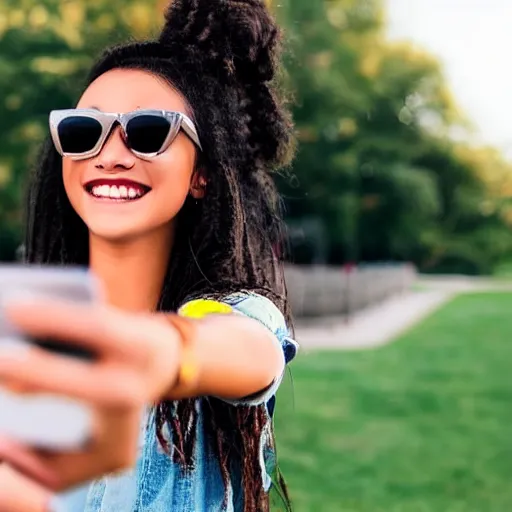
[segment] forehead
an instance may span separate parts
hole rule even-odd
[[[89,108],[94,107],[105,112],[111,112],[124,113],[139,109],[159,109],[177,111],[190,114],[190,110],[184,97],[167,83],[164,79],[147,71],[128,69],[115,69],[105,73],[93,81],[85,91],[77,104],[77,108]]]

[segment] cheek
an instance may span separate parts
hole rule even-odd
[[[166,202],[171,210],[180,209],[189,194],[192,176],[194,171],[195,156],[188,151],[183,151],[176,147],[176,151],[172,151],[168,154],[163,154],[158,162],[158,166],[152,173],[152,181],[153,189],[159,196],[161,200]]]

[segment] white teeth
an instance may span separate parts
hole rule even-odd
[[[117,186],[113,186],[111,187],[110,188],[110,197],[113,198],[117,199],[120,198],[120,194],[119,190]]]
[[[93,196],[100,198],[123,199],[133,199],[144,196],[144,193],[142,190],[129,187],[123,185],[119,187],[115,185],[111,186],[107,185],[103,185],[99,186],[94,186],[91,191]]]

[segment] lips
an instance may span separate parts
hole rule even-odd
[[[97,179],[89,182],[84,185],[84,188],[88,194],[98,199],[110,200],[119,202],[132,201],[138,200],[151,191],[151,188],[146,185],[130,180],[124,179]]]

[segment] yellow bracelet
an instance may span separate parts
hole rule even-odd
[[[174,314],[170,314],[165,316],[167,319],[179,333],[182,345],[182,350],[180,364],[174,389],[187,390],[191,388],[197,382],[199,374],[199,370],[193,347],[193,343],[195,332],[195,327],[192,321],[185,317]]]

